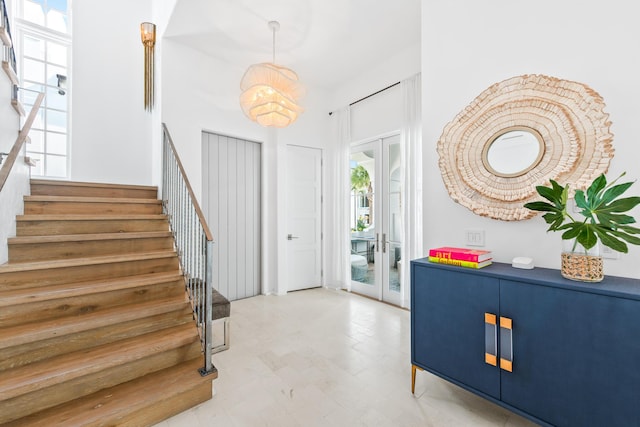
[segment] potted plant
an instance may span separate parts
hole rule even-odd
[[[617,252],[628,253],[628,244],[640,245],[640,228],[629,225],[636,222],[632,216],[625,214],[640,203],[640,197],[619,198],[634,182],[615,184],[626,173],[622,173],[616,180],[608,184],[604,174],[597,177],[585,191],[575,190],[575,204],[583,218],[574,218],[567,210],[569,185],[562,186],[554,180],[550,180],[551,186],[537,186],[536,190],[546,201],[538,201],[527,203],[523,207],[536,211],[547,212],[542,216],[549,226],[548,231],[563,231],[562,239],[572,242],[571,250],[562,254],[561,272],[564,277],[574,280],[597,282],[603,280],[602,260],[600,256],[590,256],[587,252],[599,243]]]

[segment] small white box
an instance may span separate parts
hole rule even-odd
[[[532,269],[534,268],[533,259],[528,257],[515,257],[512,261],[512,267],[516,268],[525,269]]]

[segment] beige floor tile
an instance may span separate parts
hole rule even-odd
[[[214,383],[215,396],[210,400],[162,423],[158,427],[205,427],[214,426],[237,427],[391,426],[424,427],[530,427],[534,424],[523,418],[426,372],[418,372],[415,396],[410,391],[410,312],[342,291],[315,289],[281,296],[260,296],[232,302],[231,313],[231,349],[214,355],[214,363],[219,371],[219,377]]]

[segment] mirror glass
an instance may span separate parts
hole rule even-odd
[[[497,176],[506,177],[513,177],[522,175],[528,172],[540,162],[544,153],[544,144],[539,133],[532,129],[520,127],[516,128],[510,128],[502,131],[486,145],[483,151],[483,162],[489,171]]]

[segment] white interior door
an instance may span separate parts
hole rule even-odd
[[[292,291],[322,286],[322,226],[321,217],[322,187],[321,183],[322,175],[321,168],[322,153],[320,149],[288,145],[287,150],[287,208],[286,212],[287,218],[286,226],[287,240],[287,290]]]
[[[351,290],[393,304],[400,305],[402,280],[400,273],[402,263],[401,252],[402,238],[404,230],[402,225],[400,139],[398,135],[370,142],[353,147],[351,151],[351,244]]]

